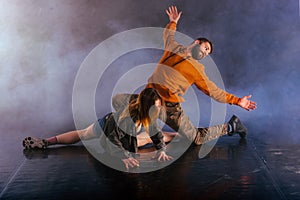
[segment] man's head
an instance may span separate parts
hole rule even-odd
[[[191,50],[192,56],[194,59],[198,60],[202,59],[209,54],[211,54],[213,50],[213,48],[212,44],[208,39],[204,38],[198,38],[193,42]]]

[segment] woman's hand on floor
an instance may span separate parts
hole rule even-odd
[[[122,159],[122,161],[125,165],[126,169],[129,170],[129,168],[139,167],[139,161],[136,159],[132,157],[130,157],[126,159]]]
[[[174,158],[166,154],[166,152],[162,151],[160,151],[157,156],[157,160],[160,161],[169,161],[173,159]]]

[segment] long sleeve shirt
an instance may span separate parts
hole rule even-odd
[[[165,101],[172,102],[184,102],[183,96],[191,85],[193,84],[200,90],[215,100],[219,102],[233,104],[238,104],[239,98],[234,95],[227,92],[217,87],[215,83],[210,80],[206,74],[204,66],[196,60],[187,54],[187,47],[183,46],[176,42],[174,37],[176,30],[176,22],[170,22],[166,27],[163,34],[164,46],[164,52],[154,72],[148,80],[148,83],[146,87],[155,88],[159,93]]]

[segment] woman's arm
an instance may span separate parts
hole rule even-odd
[[[125,149],[122,142],[121,143],[121,138],[126,137],[124,137],[126,133],[122,132],[124,131],[118,127],[116,122],[115,121],[115,117],[117,116],[111,115],[106,121],[105,128],[104,126],[104,131],[106,138],[106,149],[112,156],[120,158],[124,164],[126,169],[132,168],[135,167],[139,167],[139,161],[133,157],[132,158],[132,153]],[[129,136],[128,139],[130,139]]]
[[[158,151],[156,156],[158,161],[168,161],[174,158],[166,154],[166,145],[163,139],[163,135],[160,129],[159,130],[157,124],[156,124],[149,126],[150,137],[155,147]],[[154,134],[155,133],[157,134]]]

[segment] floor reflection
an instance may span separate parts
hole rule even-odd
[[[300,197],[299,192],[300,187],[298,183],[300,179],[298,172],[300,168],[299,146],[288,146],[284,147],[261,144],[252,139],[242,140],[237,137],[224,137],[219,139],[210,152],[203,158],[199,160],[199,153],[201,146],[192,145],[180,155],[177,142],[167,147],[168,151],[175,157],[175,161],[161,169],[146,173],[140,173],[139,169],[134,170],[129,173],[116,170],[100,162],[82,145],[58,146],[43,150],[23,150],[23,154],[25,161],[1,197],[1,199],[62,199],[71,198],[75,199],[82,198],[96,199],[100,198],[115,199],[121,196],[125,198],[144,199],[240,199],[296,199]],[[148,168],[152,165],[160,165],[144,154],[154,149],[140,149],[141,168]]]

